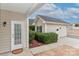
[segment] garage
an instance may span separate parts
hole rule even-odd
[[[67,36],[66,26],[60,26],[62,25],[58,26],[60,25],[47,25],[48,29],[47,27],[47,32],[55,32],[60,36],[58,37],[62,37]]]
[[[67,36],[67,27],[72,25],[68,23],[63,20],[51,17],[43,15],[38,15],[36,20],[35,20],[33,24],[35,25],[35,31],[39,32],[37,31],[41,32],[39,31],[43,32],[47,33],[48,32],[53,32],[57,33],[59,37],[62,37]],[[42,27],[41,29],[40,26]],[[40,30],[42,29],[42,31]],[[39,30],[38,28],[39,27]]]

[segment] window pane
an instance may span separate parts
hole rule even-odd
[[[21,24],[14,24],[14,28],[15,34],[14,32],[15,39],[14,45],[15,43],[15,45],[20,44],[21,44]]]
[[[40,32],[42,32],[42,26],[40,26]]]
[[[42,26],[37,26],[37,32],[42,32]]]

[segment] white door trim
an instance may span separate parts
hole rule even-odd
[[[22,21],[12,21],[11,24],[11,51],[18,48],[23,48],[23,43],[24,45],[23,40],[26,38],[22,37],[26,35],[23,33],[24,28],[23,23]],[[21,28],[22,34],[21,32],[22,36],[21,34],[22,42],[22,43],[15,46],[14,43],[14,24],[21,24]]]

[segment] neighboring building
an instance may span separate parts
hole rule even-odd
[[[34,21],[33,25],[35,25],[35,31],[40,32],[54,32],[58,34],[60,38],[61,37],[67,36],[67,26],[71,26],[72,25],[68,23],[63,21],[63,20],[58,19],[46,16],[38,15],[36,20]]]

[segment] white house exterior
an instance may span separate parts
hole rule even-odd
[[[47,33],[45,32],[54,32],[58,34],[60,38],[61,37],[67,36],[67,26],[71,26],[71,24],[65,22],[59,19],[54,18],[46,16],[38,15],[36,20],[34,21],[33,25],[35,25],[35,31],[39,31]],[[41,26],[42,29],[40,29]]]
[[[34,11],[41,7],[41,4],[32,4],[34,3],[29,4],[25,3],[25,4],[18,3],[20,4],[16,3],[11,3],[13,4],[9,3],[11,4],[7,3],[1,3],[0,6],[0,53],[2,53],[11,51],[21,48],[25,49],[23,48],[29,48],[29,22],[28,24],[29,20],[26,18],[34,12]]]

